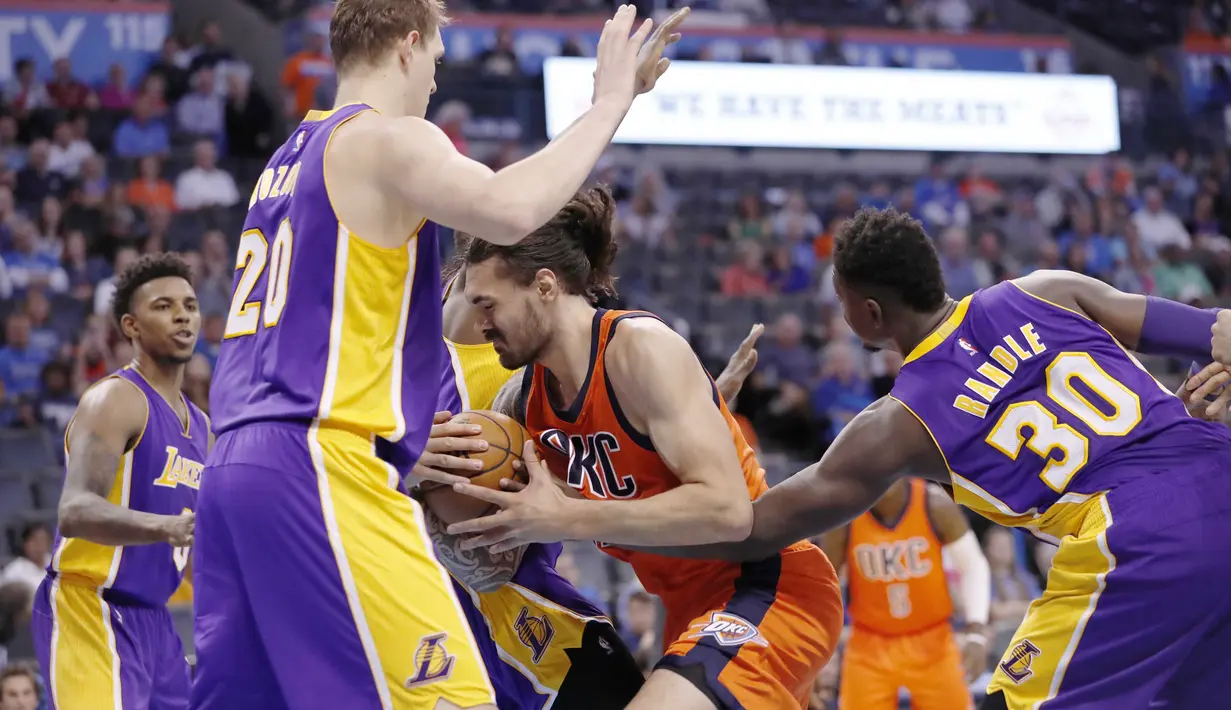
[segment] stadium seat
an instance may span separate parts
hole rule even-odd
[[[0,526],[6,525],[28,511],[34,504],[30,483],[27,477],[17,473],[0,473]]]
[[[59,468],[50,468],[42,471],[34,478],[33,484],[35,499],[38,506],[47,509],[53,509],[58,506],[63,487],[63,474]]]
[[[55,458],[48,435],[40,429],[31,430],[14,430],[0,432],[0,474],[17,474],[26,475],[54,465]]]

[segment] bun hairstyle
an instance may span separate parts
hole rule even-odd
[[[530,285],[539,269],[548,269],[555,273],[567,292],[583,296],[592,301],[604,296],[616,296],[615,278],[610,271],[618,250],[613,228],[615,202],[606,186],[600,186],[578,192],[551,220],[515,245],[499,246],[471,237],[465,247],[465,264],[477,264],[499,256],[507,272],[522,285]]]

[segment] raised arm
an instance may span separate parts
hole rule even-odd
[[[1145,354],[1173,356],[1205,363],[1211,360],[1211,331],[1217,319],[1217,309],[1204,310],[1158,297],[1125,293],[1099,280],[1073,272],[1044,270],[1035,272],[1014,281],[1020,288],[1033,295],[1086,315],[1108,331],[1125,347]]]
[[[146,424],[148,405],[144,395],[132,384],[117,377],[103,381],[84,394],[66,435],[67,474],[58,509],[59,532],[66,538],[78,538],[109,546],[134,545],[167,542],[178,548],[192,543],[193,517],[191,513],[172,516],[134,511],[117,504],[116,480],[124,457],[137,444]]]
[[[842,431],[821,460],[773,487],[753,503],[754,520],[752,534],[740,542],[689,547],[645,547],[647,551],[670,556],[741,561],[764,559],[786,546],[844,525],[871,507],[906,469],[928,473],[943,479],[946,469],[938,451],[923,427],[908,411],[892,398],[883,397],[856,416]]]
[[[538,152],[497,172],[460,154],[440,129],[421,118],[405,118],[389,122],[384,136],[379,136],[381,179],[390,194],[417,207],[428,219],[498,244],[514,244],[548,221],[582,187],[629,109],[636,92],[648,91],[667,65],[660,62],[664,48],[679,37],[674,31],[688,14],[685,10],[676,13],[661,25],[647,43],[651,25],[648,20],[629,38],[636,10],[626,5],[608,22],[600,38],[593,105],[577,121]]]

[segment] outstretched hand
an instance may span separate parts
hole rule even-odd
[[[748,334],[731,357],[726,367],[714,381],[724,401],[729,405],[740,392],[745,381],[757,364],[758,354],[756,347],[757,342],[764,332],[764,325],[758,323],[754,325]]]
[[[682,35],[676,31],[692,11],[686,6],[676,11],[661,24],[641,47],[637,56],[638,63],[636,85],[637,95],[649,92],[656,86],[656,82],[669,68],[671,60],[663,56],[667,47],[679,41]]]
[[[482,433],[482,426],[470,424],[452,423],[452,414],[445,410],[434,414],[432,427],[424,451],[411,472],[417,481],[427,481],[437,484],[450,485],[467,480],[467,476],[482,469],[484,463],[475,459],[463,458],[455,454],[470,452],[480,452],[488,449],[488,443],[477,436]],[[457,474],[464,471],[470,471],[466,476]]]
[[[451,535],[474,535],[461,541],[462,550],[489,546],[495,554],[529,543],[554,542],[569,539],[566,517],[571,506],[575,504],[557,485],[546,467],[538,458],[533,442],[528,441],[523,452],[523,462],[529,479],[527,484],[518,492],[498,491],[461,481],[453,486],[455,491],[498,506],[501,510],[493,514],[449,525],[447,532]]]

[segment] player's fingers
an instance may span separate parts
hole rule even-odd
[[[454,437],[472,437],[481,434],[483,430],[481,426],[474,424],[468,424],[445,422],[447,423],[435,424],[430,428],[429,438]]]
[[[652,18],[646,18],[636,32],[630,39],[630,46],[635,51],[639,50],[646,40],[653,28],[654,24]]]
[[[482,471],[484,464],[481,460],[465,458],[447,453],[426,452],[421,455],[419,463],[429,468],[447,471]]]
[[[537,479],[551,481],[551,477],[545,466],[540,461],[533,441],[527,441],[523,448],[523,455],[522,460],[531,483]]]
[[[691,11],[691,7],[683,7],[675,12],[666,19],[660,27],[661,31],[667,33],[673,33],[672,36],[678,38],[678,34],[674,34],[675,30],[680,26],[689,15]]]
[[[433,414],[433,424],[442,424],[448,422],[453,416],[449,411],[439,411]]]
[[[1206,410],[1206,418],[1214,420],[1221,419],[1225,414],[1231,401],[1231,386],[1223,390],[1215,400],[1207,405]]]
[[[671,58],[663,58],[658,61],[655,70],[655,74],[656,80],[662,76],[668,69],[671,63]]]
[[[1189,380],[1188,385],[1191,392],[1189,399],[1193,401],[1203,400],[1231,382],[1231,373],[1223,370],[1212,375],[1206,375],[1206,368]],[[1201,379],[1204,375],[1205,379]]]
[[[454,491],[483,501],[495,504],[503,508],[507,507],[513,496],[510,494],[475,485],[467,481],[453,484]]]
[[[526,488],[527,484],[522,482],[511,479],[501,479],[500,484],[502,490],[513,492],[518,492]]]
[[[501,527],[484,534],[461,540],[460,546],[466,550],[472,550],[480,548],[489,547],[499,544],[507,539],[511,533],[509,529],[505,527]]]
[[[448,486],[466,482],[468,479],[446,471],[425,465],[422,460],[412,468],[412,475],[418,478],[417,480]],[[420,486],[425,492],[439,486]]]
[[[507,524],[508,511],[499,511],[492,514],[450,524],[445,532],[451,535],[465,535],[479,533],[485,533]]]
[[[424,450],[428,453],[480,452],[485,451],[489,448],[488,441],[475,437],[461,437],[446,436],[427,439]]]
[[[1198,386],[1217,374],[1227,371],[1227,366],[1217,362],[1212,362],[1196,372],[1191,373],[1185,384],[1186,388],[1190,390],[1195,390]]]
[[[760,323],[756,323],[751,329],[749,333],[743,340],[737,350],[737,352],[747,353],[753,350],[758,340],[764,332],[764,325]]]

